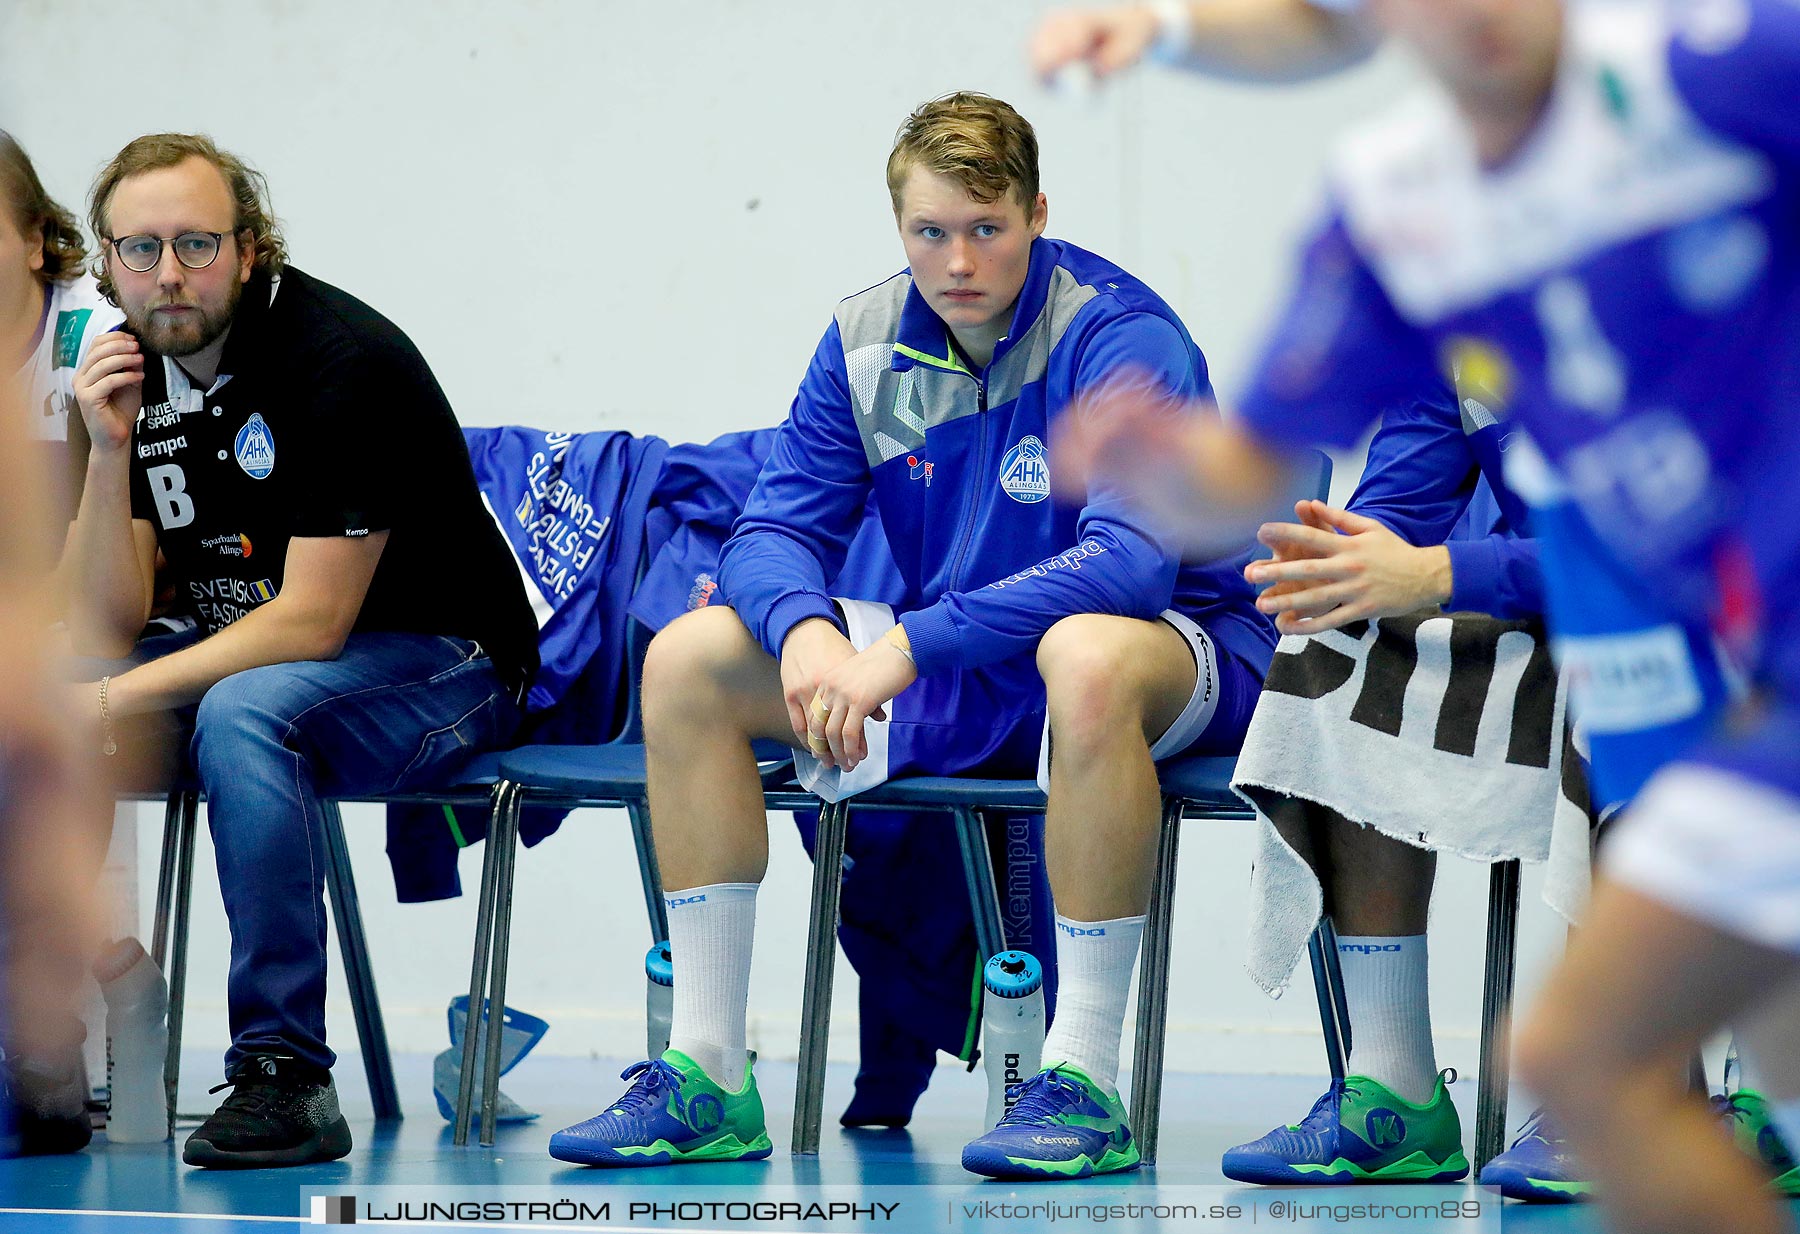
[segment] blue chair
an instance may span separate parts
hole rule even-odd
[[[821,803],[808,795],[808,804],[820,808],[815,838],[812,896],[803,993],[792,1151],[800,1155],[816,1155],[820,1142],[830,1007],[834,983],[836,937],[841,905],[843,855],[851,808],[949,813],[957,832],[966,894],[973,909],[977,945],[982,959],[1007,949],[987,832],[987,820],[1012,815],[1043,814],[1046,798],[1034,781],[940,777],[910,777],[886,783],[842,803]]]
[[[624,808],[629,817],[652,942],[667,938],[667,922],[649,817],[644,747],[636,739],[589,746],[547,745],[523,747],[500,755],[492,818],[484,860],[468,1006],[504,1006],[520,819],[525,803],[564,809],[603,807]],[[483,1033],[487,1052],[483,1061],[480,1144],[491,1147],[501,1061],[501,1036]],[[474,1104],[477,1032],[466,1033],[453,1142],[466,1145]],[[791,769],[791,759],[772,748],[758,748],[765,786],[779,785]],[[812,796],[794,789],[770,809],[805,809],[816,803]]]
[[[839,868],[850,810],[883,809],[948,812],[954,819],[962,849],[965,886],[974,908],[978,946],[984,956],[1006,949],[985,824],[989,818],[1044,813],[1047,799],[1034,781],[917,776],[893,781],[821,812],[814,863],[813,905],[807,955],[793,1139],[795,1154],[817,1154],[821,1135],[825,1057],[829,1032],[828,1013],[835,970],[833,946],[842,885],[831,873]],[[1213,821],[1250,820],[1253,811],[1229,789],[1235,759],[1203,756],[1175,761],[1162,770],[1163,809],[1157,861],[1140,960],[1138,1013],[1129,1114],[1143,1160],[1154,1165],[1159,1128],[1178,829],[1183,818]]]

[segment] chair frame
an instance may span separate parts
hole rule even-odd
[[[436,792],[322,799],[322,831],[326,849],[325,887],[330,904],[375,1118],[379,1121],[399,1119],[403,1116],[341,814],[342,801],[455,805],[486,804],[493,795],[487,787],[473,786]],[[168,986],[168,1048],[165,1060],[165,1091],[172,1126],[175,1120],[188,969],[188,947],[198,812],[204,794],[196,787],[184,784],[163,795],[140,792],[121,794],[120,800],[165,803],[165,812],[151,940],[151,959],[166,975]]]

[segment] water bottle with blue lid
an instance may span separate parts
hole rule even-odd
[[[1040,1070],[1045,1024],[1042,965],[1026,951],[1010,950],[992,956],[983,969],[984,1001],[984,1050],[989,1089],[985,1126],[992,1129],[1013,1106],[1017,1086]]]
[[[647,1058],[654,1060],[660,1058],[668,1046],[672,1013],[673,983],[672,953],[667,940],[658,942],[649,949],[645,959],[647,1011]]]

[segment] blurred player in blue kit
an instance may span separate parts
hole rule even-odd
[[[1437,85],[1346,140],[1333,164],[1329,210],[1304,250],[1300,280],[1234,422],[1178,424],[1117,399],[1060,439],[1059,478],[1076,480],[1083,466],[1134,478],[1139,499],[1167,512],[1205,492],[1215,517],[1233,476],[1247,495],[1284,448],[1319,439],[1348,444],[1376,411],[1452,371],[1482,388],[1482,404],[1513,422],[1507,476],[1534,507],[1550,580],[1550,616],[1578,711],[1595,737],[1595,776],[1606,798],[1640,795],[1603,856],[1590,916],[1521,1032],[1520,1063],[1630,1229],[1782,1228],[1754,1166],[1683,1089],[1681,1060],[1728,1017],[1752,1060],[1787,1061],[1781,999],[1800,969],[1800,646],[1792,628],[1800,529],[1780,510],[1800,468],[1791,410],[1800,394],[1796,165],[1800,152],[1800,10],[1780,0],[1677,4],[1374,0],[1357,19],[1400,38],[1421,58]],[[1298,630],[1339,603],[1342,585],[1301,555],[1251,568],[1265,608]],[[1755,1073],[1784,1123],[1800,1077],[1768,1064]],[[1747,686],[1732,703],[1706,649],[1715,636],[1742,667]]]

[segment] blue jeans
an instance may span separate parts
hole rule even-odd
[[[368,796],[446,786],[471,756],[506,743],[519,723],[520,711],[481,647],[470,641],[442,636],[384,632],[351,635],[338,659],[268,665],[232,675],[213,686],[191,712],[191,733],[190,762],[207,797],[209,821],[232,939],[228,995],[232,1044],[225,1057],[227,1072],[249,1055],[278,1052],[327,1069],[336,1058],[325,1042],[327,936],[323,892],[325,859],[320,798]],[[167,654],[190,639],[146,639],[134,661]]]

